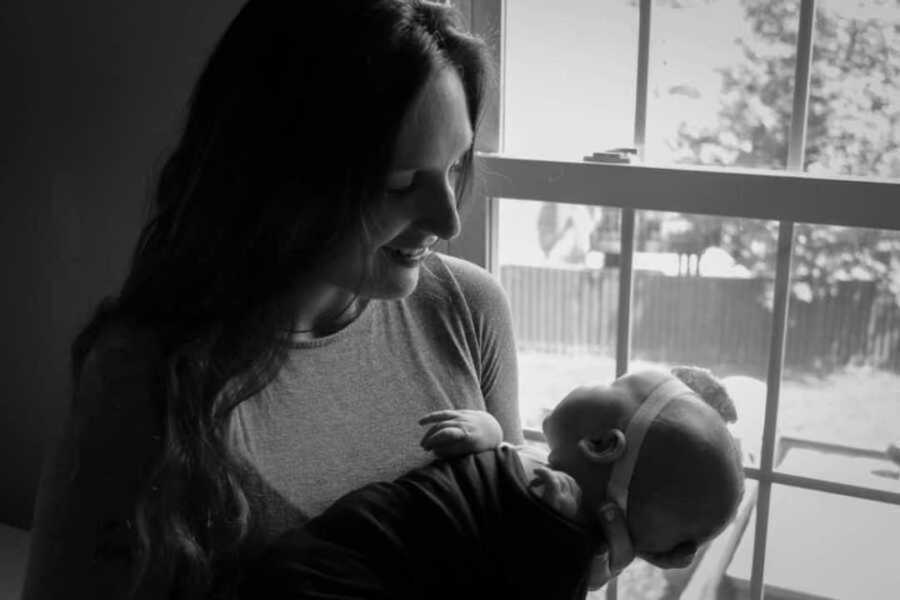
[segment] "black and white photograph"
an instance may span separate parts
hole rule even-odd
[[[900,0],[5,0],[0,11],[0,248],[3,261],[0,451],[0,600],[896,600],[900,586]]]

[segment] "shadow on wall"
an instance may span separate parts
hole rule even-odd
[[[107,0],[85,3],[12,0],[4,4],[0,35],[6,44],[0,56],[4,93],[0,95],[0,198],[0,252],[4,258],[0,317],[5,338],[0,356],[0,378],[5,384],[0,425],[0,522],[28,529],[44,448],[60,426],[69,400],[67,345],[102,296],[114,292],[121,283],[144,215],[152,177],[174,140],[192,83],[219,35],[243,1],[164,0],[136,3]]]

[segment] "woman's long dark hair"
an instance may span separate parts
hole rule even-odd
[[[304,1],[251,0],[237,15],[214,50],[193,91],[182,136],[161,171],[150,218],[141,233],[121,293],[103,301],[71,347],[72,373],[77,383],[86,358],[100,336],[116,325],[152,333],[157,352],[153,398],[161,420],[162,451],[136,505],[135,593],[151,583],[173,591],[172,597],[197,597],[210,593],[215,573],[232,570],[250,530],[252,513],[242,483],[244,464],[227,442],[226,427],[233,408],[268,384],[284,363],[288,349],[285,334],[295,322],[290,296],[300,278],[333,252],[337,241],[348,232],[358,232],[367,209],[378,199],[401,120],[425,82],[438,68],[454,68],[463,81],[472,127],[477,127],[488,69],[485,44],[463,30],[458,13],[446,4],[416,0],[377,0]],[[473,156],[469,149],[461,186],[465,187]]]

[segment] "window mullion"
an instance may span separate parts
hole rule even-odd
[[[773,309],[773,316],[767,384],[766,405],[760,465],[760,480],[757,494],[756,523],[750,589],[752,600],[764,600],[764,570],[774,462],[779,397],[784,359],[793,249],[794,225],[793,221],[780,221],[779,226],[778,246]],[[792,118],[788,150],[787,171],[802,171],[805,155],[805,145],[815,13],[815,0],[801,0],[798,30]]]
[[[779,225],[775,285],[773,303],[773,314],[768,367],[765,415],[760,464],[760,478],[757,497],[756,514],[756,523],[751,580],[751,599],[762,600],[765,554],[771,490],[771,477],[774,461],[778,408],[786,338],[791,262],[793,247],[794,223],[789,221],[781,221]]]
[[[632,208],[626,208],[621,210],[620,243],[619,286],[616,349],[616,377],[622,376],[628,371],[631,345],[632,322],[631,313],[633,290],[633,263],[635,243],[635,225],[636,211]]]
[[[616,376],[622,376],[628,369],[631,346],[632,318],[631,313],[633,290],[633,263],[635,244],[635,231],[636,209],[624,206],[621,210],[620,237],[619,286],[616,351]],[[640,0],[639,9],[638,55],[635,104],[634,143],[639,161],[644,159],[646,131],[651,12],[651,0]],[[617,600],[618,594],[617,577],[607,583],[606,596],[607,600]]]
[[[478,136],[475,145],[476,151],[496,153],[503,151],[503,136],[505,81],[506,43],[506,0],[479,0],[471,2],[471,29],[473,33],[483,39],[488,47],[496,69],[497,85],[486,85],[483,112],[479,121]]]
[[[811,64],[814,32],[815,0],[801,0],[795,71],[792,117],[788,151],[787,171],[802,171],[805,155],[806,130],[808,111]]]
[[[641,0],[639,7],[639,22],[638,55],[635,105],[634,145],[638,152],[638,156],[641,161],[644,157],[646,131],[649,66],[650,33],[651,19],[651,0]]]
[[[771,472],[768,476],[764,477],[759,469],[751,467],[744,467],[745,476],[761,481],[767,481],[772,483],[844,496],[858,499],[878,502],[900,506],[900,493],[890,491],[883,489],[847,484],[829,480],[802,476],[783,472]],[[783,442],[777,450],[783,454],[784,449]]]
[[[635,239],[635,208],[622,208],[621,212],[620,235],[619,286],[616,343],[616,377],[623,375],[628,369],[631,346],[631,338],[632,324],[631,313],[633,290],[633,263]],[[606,585],[606,600],[618,600],[618,589],[617,578],[613,577]]]
[[[486,86],[484,105],[475,142],[475,150],[479,152],[496,153],[503,150],[503,103],[506,25],[506,0],[456,0],[455,3],[469,21],[470,30],[485,41],[495,62],[499,85]],[[459,236],[446,244],[446,253],[468,260],[489,270],[499,276],[496,253],[498,232],[497,217],[499,210],[499,202],[476,176],[476,184],[468,204],[462,212],[463,227]]]

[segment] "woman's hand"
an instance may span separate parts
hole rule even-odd
[[[468,409],[457,409],[455,410],[443,410],[430,413],[418,421],[420,425],[431,425],[419,444],[427,451],[433,451],[439,458],[449,458],[496,448],[503,440],[502,428],[496,419],[488,412]]]

